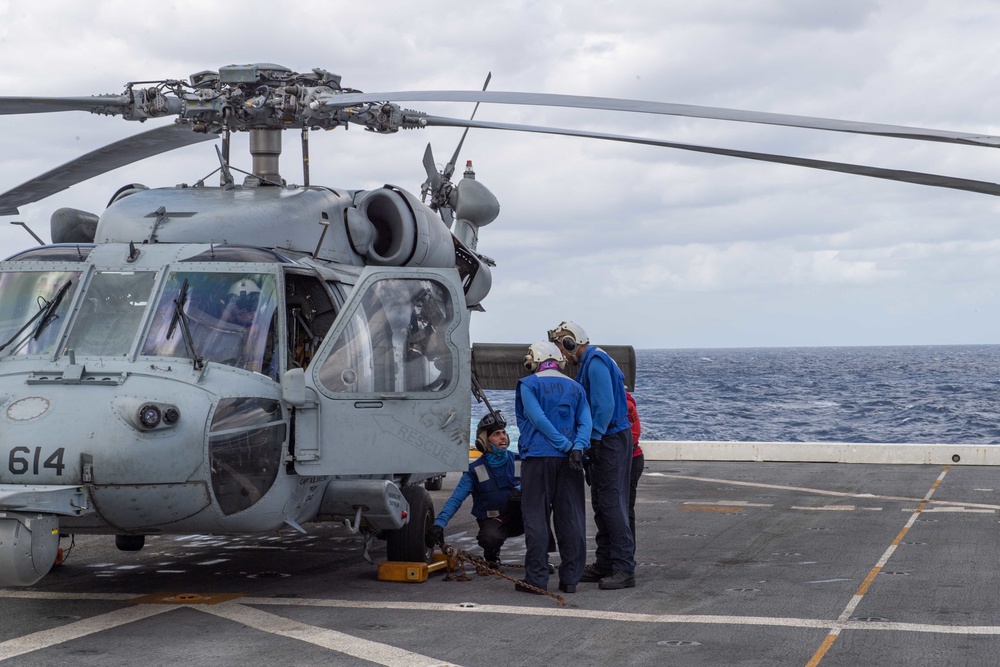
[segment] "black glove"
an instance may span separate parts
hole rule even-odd
[[[590,446],[587,453],[592,462],[596,463],[599,459],[598,453],[601,441],[602,440],[596,439],[590,439]]]
[[[425,534],[425,545],[429,548],[431,548],[438,544],[442,544],[444,541],[444,531],[443,527],[436,525],[432,525]]]
[[[569,454],[569,469],[575,471],[583,471],[583,451],[574,449]]]

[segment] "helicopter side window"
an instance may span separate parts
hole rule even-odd
[[[0,271],[0,356],[49,355],[54,351],[60,332],[81,277],[81,272],[65,271]]]
[[[101,271],[95,274],[86,291],[65,347],[66,351],[73,349],[78,356],[124,356],[128,354],[146,309],[155,278],[155,272],[143,272]]]
[[[333,392],[365,393],[438,392],[449,387],[454,377],[454,354],[447,341],[447,332],[456,318],[446,287],[433,280],[384,279],[372,283],[319,369],[319,380],[325,388]]]
[[[212,488],[218,504],[224,514],[231,515],[248,508],[262,498],[273,485],[282,464],[283,445],[286,439],[286,427],[278,401],[260,398],[229,398],[220,400],[210,427],[209,448]]]
[[[205,361],[229,365],[262,374],[277,380],[279,372],[279,357],[277,353],[277,310],[278,302],[275,277],[271,274],[251,273],[174,272],[169,275],[141,352],[145,356],[190,357],[179,323],[175,321],[175,302],[183,300],[183,309],[196,354]],[[182,292],[185,282],[189,286],[182,300]]]
[[[289,367],[306,368],[335,320],[337,311],[322,281],[313,276],[290,273],[285,275],[286,289],[286,311],[288,334]]]

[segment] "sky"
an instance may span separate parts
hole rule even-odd
[[[1000,135],[1000,5],[991,1],[861,0],[816,3],[787,0],[638,0],[379,3],[333,2],[168,2],[146,3],[0,0],[0,96],[80,96],[122,92],[125,82],[174,79],[236,63],[271,62],[305,73],[318,66],[343,76],[343,85],[367,92],[406,90],[478,90],[491,71],[490,89],[638,99],[874,122]],[[497,262],[484,313],[473,313],[472,336],[476,342],[534,342],[564,319],[580,323],[595,344],[631,344],[638,348],[1000,344],[1000,201],[995,197],[729,158],[577,138],[472,130],[461,153],[500,201],[501,215],[481,232],[479,250]],[[700,119],[482,104],[476,119],[553,126],[928,172],[988,181],[1000,181],[1000,155],[989,149]],[[430,141],[439,164],[452,155],[462,130],[440,127],[379,137],[355,128],[314,134],[310,150],[312,183],[364,190],[389,183],[420,193],[423,148]],[[95,148],[152,127],[79,112],[1,117],[0,193]],[[153,187],[196,182],[217,166],[213,143],[204,143],[118,169],[0,218],[0,257],[35,244],[12,220],[24,221],[47,241],[51,211],[66,206],[100,213],[118,187],[135,181]],[[430,113],[467,118],[471,103],[401,103]],[[299,180],[295,139],[287,136],[282,170],[290,183]],[[249,169],[249,158],[234,150],[234,165]]]

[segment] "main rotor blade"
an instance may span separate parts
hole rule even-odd
[[[1000,147],[1000,137],[988,135],[873,123],[689,105],[624,99],[535,93],[490,91],[404,91],[375,93],[349,93],[335,96],[325,103],[330,106],[349,106],[365,102],[396,101],[452,101],[566,107],[669,115],[786,126],[908,139],[993,147]]]
[[[946,188],[1000,196],[1000,184],[912,171],[890,169],[804,158],[671,142],[639,137],[582,131],[557,128],[426,116],[427,126],[470,127],[580,137],[654,146],[811,168],[865,176],[922,185]]]
[[[146,158],[189,145],[219,138],[213,134],[196,133],[187,125],[174,123],[132,136],[90,152],[28,181],[0,195],[0,215],[16,215],[19,206],[40,200],[90,178]]]
[[[80,110],[85,111],[99,111],[103,109],[120,109],[126,106],[128,99],[120,95],[101,95],[103,96],[72,97],[0,97],[0,115],[41,113]]]

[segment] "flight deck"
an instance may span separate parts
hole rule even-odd
[[[518,593],[510,582],[466,568],[464,578],[435,573],[424,583],[378,582],[375,566],[363,560],[364,540],[333,523],[254,537],[150,536],[140,552],[118,552],[110,536],[77,536],[65,563],[32,587],[0,589],[0,662],[6,665],[178,665],[295,664],[504,666],[550,664],[842,666],[854,665],[994,665],[1000,652],[1000,567],[1000,481],[995,467],[945,464],[907,465],[816,463],[650,461],[640,481],[637,505],[637,587],[607,592],[582,583],[561,605],[555,598]],[[464,506],[445,531],[448,543],[476,554],[474,520]],[[507,542],[501,559],[516,564],[524,555],[523,537]],[[459,476],[452,472],[432,495],[436,509],[443,505]],[[376,564],[385,558],[385,543],[375,541],[370,552]],[[520,569],[508,566],[506,574],[518,578]],[[558,593],[554,575],[548,589]]]

